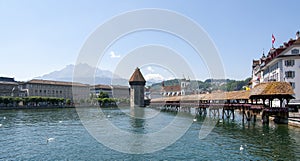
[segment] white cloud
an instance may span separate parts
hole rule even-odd
[[[113,51],[110,52],[110,57],[113,58],[120,58],[122,56],[118,55],[115,55],[117,54]]]
[[[148,71],[153,72],[154,72],[154,69],[150,66],[148,66],[147,69]]]
[[[147,74],[144,76],[146,80],[156,80],[160,81],[164,80],[164,77],[162,75],[158,74]]]

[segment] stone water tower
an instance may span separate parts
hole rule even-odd
[[[133,107],[144,107],[144,87],[146,82],[139,68],[136,68],[133,74],[132,75],[129,80],[130,88],[130,106]]]

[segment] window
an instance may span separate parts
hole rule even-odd
[[[285,77],[288,78],[294,78],[295,76],[295,72],[293,71],[286,71],[285,73]]]
[[[290,82],[291,85],[294,90],[295,88],[295,82]]]
[[[295,62],[294,60],[285,60],[285,66],[294,66]]]
[[[299,49],[293,49],[292,51],[291,49],[291,54],[299,54]]]
[[[270,67],[270,71],[268,72],[272,72],[276,70],[277,68],[278,70],[278,63],[276,63]]]
[[[269,73],[269,68],[267,68],[263,71],[263,75],[265,75]]]
[[[42,90],[40,90],[40,93],[42,93]]]

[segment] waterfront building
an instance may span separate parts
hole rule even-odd
[[[127,86],[115,85],[111,85],[112,89],[112,94],[114,98],[124,98],[126,99],[130,98],[130,88]]]
[[[91,95],[95,96],[93,97],[98,97],[101,92],[107,93],[110,98],[112,98],[112,87],[110,85],[106,85],[98,84],[99,85],[95,85],[90,87],[90,91]]]
[[[127,98],[127,100],[130,96],[130,90],[128,86],[114,85],[105,85],[99,84],[97,85],[91,86],[90,91],[91,95],[98,97],[101,92],[107,93],[110,98]]]
[[[130,88],[130,106],[133,107],[137,106],[138,107],[144,107],[144,90],[146,81],[141,73],[139,68],[136,68],[133,74],[132,75],[129,80]]]
[[[192,89],[190,79],[186,79],[184,78],[178,81],[178,84],[173,85],[169,86],[166,86],[163,81],[162,84],[162,95],[165,96],[175,96],[186,95],[195,94],[197,90],[194,90]]]
[[[19,96],[18,82],[15,81],[14,78],[4,77],[0,77],[0,96],[15,96],[13,97]]]
[[[181,86],[179,85],[174,85],[170,86],[162,86],[162,95],[165,96],[177,96],[181,95]]]
[[[289,82],[293,89],[295,94],[293,95],[296,99],[291,101],[291,104],[296,104],[300,105],[300,47],[300,39],[299,37],[300,33],[299,30],[296,34],[296,39],[291,39],[287,42],[284,42],[280,47],[276,48],[272,47],[266,56],[264,54],[261,58],[257,60],[253,60],[252,67],[252,88],[258,84],[264,82],[276,81],[283,82]]]
[[[89,86],[90,85],[80,83],[68,82],[59,81],[47,80],[34,79],[29,81],[21,83],[20,85],[22,90],[23,90],[27,91],[26,96],[32,96],[51,97],[55,97],[69,99],[73,101],[78,101],[83,99],[85,100],[89,98],[90,91]]]

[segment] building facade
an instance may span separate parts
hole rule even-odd
[[[271,48],[266,57],[263,53],[263,56],[258,60],[253,60],[252,69],[252,87],[254,87],[258,84],[264,82],[276,81],[285,82],[289,82],[294,90],[294,96],[300,104],[300,47],[300,43],[299,32],[296,33],[296,39],[291,39],[287,42],[283,43],[279,48]]]
[[[110,98],[111,98],[113,97],[112,92],[112,87],[110,85],[106,85],[98,84],[99,85],[95,85],[90,87],[90,91],[91,95],[95,96],[93,97],[98,97],[101,92],[107,93]]]
[[[192,89],[190,80],[188,79],[182,78],[184,79],[179,80],[177,85],[169,86],[165,86],[164,82],[162,82],[162,89],[161,89],[163,97],[164,96],[176,96],[185,95],[196,94],[195,91],[198,91]]]
[[[127,86],[113,85],[111,86],[112,88],[112,92],[113,98],[120,98],[129,99],[130,97],[130,88]]]
[[[98,97],[101,92],[107,93],[110,98],[124,98],[129,99],[130,95],[130,88],[128,86],[112,85],[104,85],[101,84],[97,85],[91,86],[90,91],[91,95]]]
[[[55,97],[69,99],[73,101],[78,101],[81,99],[88,99],[89,97],[90,92],[89,85],[79,83],[67,82],[60,81],[44,80],[34,79],[29,81],[21,83],[20,85],[22,90],[26,91],[26,96],[32,96],[51,97]]]
[[[15,81],[14,78],[2,77],[0,77],[0,96],[12,96],[14,97],[19,96],[18,82]]]

